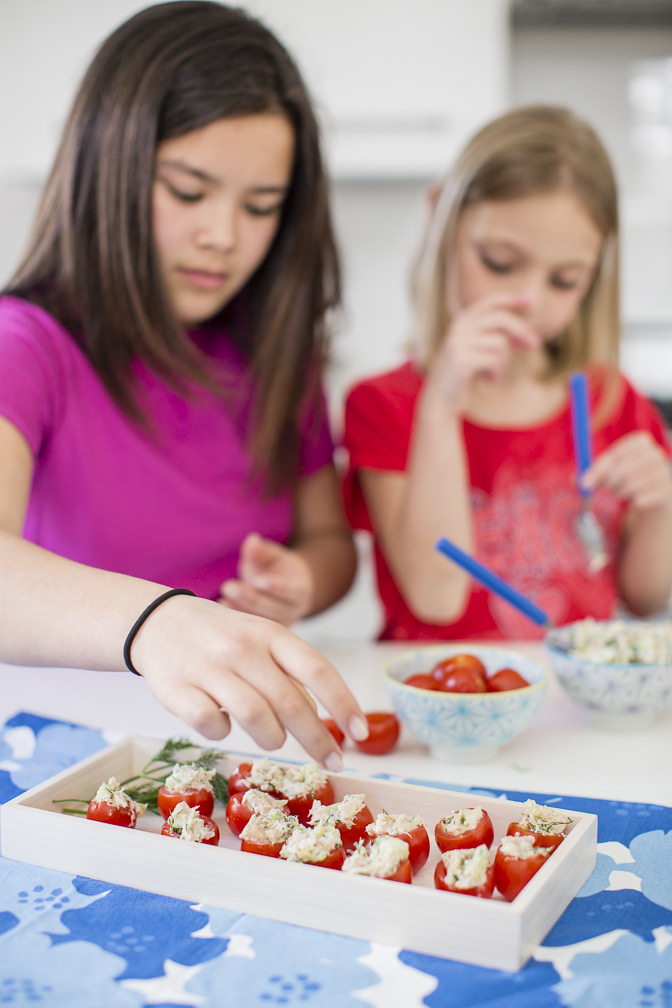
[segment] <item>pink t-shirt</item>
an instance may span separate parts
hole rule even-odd
[[[493,429],[463,421],[463,434],[470,475],[476,558],[534,600],[557,626],[590,615],[596,618],[611,618],[618,603],[616,559],[624,505],[603,490],[594,494],[593,507],[606,534],[612,561],[598,573],[589,571],[587,555],[577,536],[578,505],[569,403],[542,425],[523,429]],[[353,527],[373,530],[358,478],[360,468],[400,473],[406,470],[415,410],[422,386],[423,376],[411,362],[354,386],[347,399],[345,414],[345,444],[350,457],[344,488],[346,508]],[[380,638],[398,640],[494,639],[523,639],[543,636],[543,631],[509,604],[474,582],[463,616],[451,624],[435,625],[422,622],[409,609],[376,542],[375,555],[378,586],[386,617]],[[656,409],[623,378],[614,407],[604,424],[592,433],[595,456],[630,430],[647,430],[670,455],[666,433]],[[603,375],[596,371],[590,375],[590,393],[594,407],[603,387]]]
[[[172,586],[189,588],[202,596],[216,599],[221,581],[235,575],[240,545],[249,531],[286,543],[292,530],[292,505],[290,492],[264,501],[258,483],[247,483],[251,462],[245,443],[251,404],[250,386],[242,359],[225,332],[213,329],[191,335],[232,380],[237,399],[224,403],[202,386],[192,386],[193,398],[177,392],[142,365],[137,364],[138,402],[154,423],[152,434],[138,429],[111,399],[91,365],[67,331],[42,309],[14,297],[0,298],[0,413],[23,434],[36,461],[23,537],[64,557],[98,568],[129,574]],[[299,476],[306,476],[332,461],[333,448],[323,396],[316,411],[303,411]]]

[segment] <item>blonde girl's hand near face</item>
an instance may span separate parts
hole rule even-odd
[[[505,374],[516,352],[539,347],[539,336],[521,313],[529,306],[525,296],[514,294],[497,294],[480,299],[456,314],[442,345],[430,368],[424,395],[430,397],[435,396],[462,416],[467,411],[474,382],[480,378],[496,381]]]
[[[599,455],[584,476],[583,485],[591,491],[602,487],[629,504],[620,551],[619,576],[621,594],[628,608],[636,615],[650,615],[667,607],[672,589],[672,502],[672,472],[667,454],[647,431],[634,431],[623,436]]]

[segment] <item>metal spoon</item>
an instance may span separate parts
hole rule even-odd
[[[603,530],[591,508],[591,492],[582,487],[579,479],[592,463],[592,451],[586,375],[582,373],[575,373],[570,378],[570,393],[572,424],[578,490],[581,497],[581,507],[577,522],[577,533],[589,557],[589,568],[597,574],[609,561]]]

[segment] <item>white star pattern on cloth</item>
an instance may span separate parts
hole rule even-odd
[[[398,958],[399,948],[371,942],[371,951],[357,960],[381,977],[380,983],[353,992],[354,997],[376,1008],[388,1008],[392,1005],[404,1005],[404,1008],[422,1008],[425,998],[436,989],[438,982],[436,978],[403,963]]]
[[[164,961],[164,976],[134,980],[130,979],[120,981],[121,986],[142,996],[146,1005],[170,1003],[197,1007],[207,1003],[207,998],[184,991],[184,986],[202,968],[203,964],[198,964],[194,966],[184,966],[168,959]]]

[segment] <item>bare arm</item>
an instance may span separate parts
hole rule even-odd
[[[440,536],[447,536],[469,553],[474,549],[470,509],[470,484],[461,426],[475,383],[481,378],[496,379],[506,367],[516,346],[535,347],[539,339],[513,310],[520,299],[513,296],[501,295],[478,302],[457,316],[429,372],[416,410],[407,470],[403,475],[366,470],[359,474],[376,535],[396,581],[410,608],[418,618],[434,624],[457,620],[468,600],[469,580],[466,574],[437,554],[434,547]]]
[[[350,736],[365,737],[367,730],[357,703],[330,662],[282,626],[261,618],[230,611],[214,602],[177,595],[156,609],[139,631],[132,648],[132,661],[162,704],[208,738],[223,738],[230,729],[229,715],[237,719],[263,749],[278,748],[290,731],[313,757],[335,770],[341,762],[332,738],[322,724],[304,687],[313,692]],[[32,457],[26,442],[13,426],[0,418],[0,659],[12,663],[117,670],[123,669],[123,646],[126,635],[140,612],[168,586],[75,564],[20,538],[33,468]]]
[[[669,461],[665,453],[647,431],[636,431],[622,437],[599,456],[585,477],[585,483],[591,489],[601,486],[627,501],[629,506],[620,548],[619,565],[619,582],[621,598],[634,615],[645,616],[661,611],[668,605],[672,588],[672,475]]]
[[[222,602],[242,611],[263,615],[288,625],[306,616],[314,615],[340,599],[352,584],[356,568],[356,553],[352,536],[344,517],[335,469],[330,465],[300,480],[295,491],[294,506],[295,520],[293,541],[289,549],[255,534],[247,537],[241,549],[238,579],[225,582],[221,589]]]

